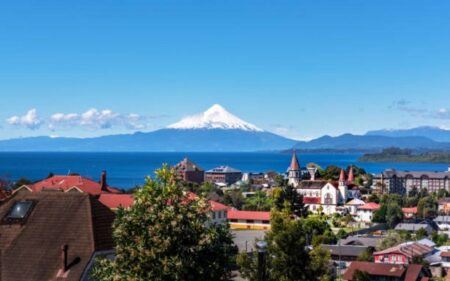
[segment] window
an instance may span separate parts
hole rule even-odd
[[[6,216],[3,220],[7,223],[21,223],[25,222],[25,221],[31,212],[32,209],[34,205],[34,201],[18,201],[13,204],[13,205]]]

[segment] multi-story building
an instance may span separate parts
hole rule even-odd
[[[415,242],[408,242],[384,250],[373,253],[375,263],[401,264],[409,264],[413,263],[413,259],[418,257],[423,258],[433,253],[433,249],[432,247]]]
[[[232,168],[228,166],[219,166],[219,167],[206,171],[205,176],[205,180],[206,182],[215,183],[223,183],[229,185],[233,184],[242,179],[242,172],[239,170]]]
[[[204,170],[194,163],[187,158],[185,158],[174,167],[178,174],[181,180],[188,182],[191,182],[200,184],[204,182],[204,177],[205,175]]]
[[[414,187],[418,189],[426,189],[430,192],[435,192],[440,189],[444,189],[450,191],[450,167],[448,171],[438,172],[407,171],[398,171],[394,169],[386,169],[383,173],[375,175],[373,183],[373,187],[380,190],[381,193],[391,193],[406,194],[410,192]]]

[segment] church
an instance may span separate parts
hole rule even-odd
[[[346,180],[344,169],[341,169],[340,176],[338,181],[315,180],[315,175],[316,169],[308,169],[311,176],[311,180],[302,180],[300,165],[294,150],[292,157],[291,164],[288,170],[288,184],[296,188],[297,192],[302,195],[304,204],[308,207],[311,212],[321,212],[328,215],[338,212],[339,213],[346,213],[349,207],[345,205],[350,199],[353,199],[353,193],[349,192],[349,186],[353,187],[353,181],[354,179],[352,167]]]

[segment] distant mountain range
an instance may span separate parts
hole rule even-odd
[[[349,151],[358,151],[365,152],[383,150],[381,149],[389,147],[408,148],[414,150],[450,150],[450,142],[445,143],[436,141],[422,136],[409,136],[395,137],[375,135],[359,135],[345,134],[337,137],[325,136],[306,142],[298,142],[295,146],[296,149],[303,150],[326,150]]]
[[[425,126],[409,129],[396,129],[398,130],[389,129],[370,131],[365,134],[371,136],[375,135],[379,136],[400,137],[411,137],[415,136],[428,138],[438,142],[450,142],[450,130],[447,130],[435,127]]]
[[[180,122],[170,125],[166,128],[152,132],[138,132],[133,134],[113,135],[94,138],[61,138],[39,137],[23,138],[0,141],[0,151],[64,151],[111,152],[147,152],[174,152],[178,151],[195,152],[228,152],[273,151],[282,150],[294,146],[296,141],[265,131],[234,116],[219,105],[215,105],[203,113],[183,118]]]
[[[210,152],[242,152],[265,151],[278,151],[292,149],[322,151],[377,151],[387,147],[409,148],[415,150],[450,150],[450,131],[431,127],[422,127],[406,130],[389,130],[371,131],[364,135],[345,134],[337,137],[325,136],[309,141],[297,141],[265,131],[233,115],[219,105],[214,105],[205,112],[184,118],[178,122],[167,127],[153,132],[139,132],[132,134],[114,135],[91,138],[63,138],[39,137],[22,138],[0,141],[0,151],[59,151],[88,152]]]

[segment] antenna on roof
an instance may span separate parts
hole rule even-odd
[[[67,175],[70,175],[71,174],[71,170],[69,168]]]

